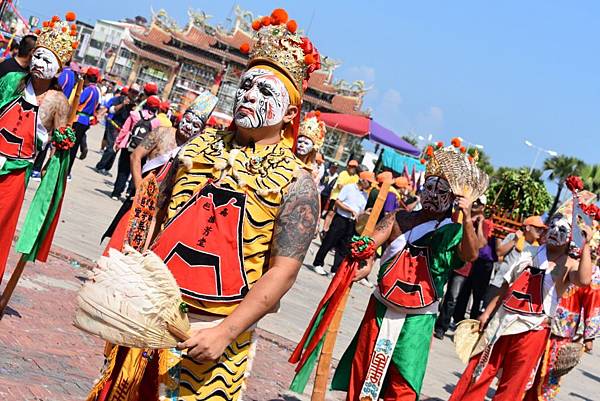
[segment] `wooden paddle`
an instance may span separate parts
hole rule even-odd
[[[311,401],[325,401],[325,397],[327,388],[333,351],[342,318],[350,291],[351,285],[343,291],[345,291],[343,297],[336,310],[332,321],[327,330],[323,346],[319,357]],[[364,236],[372,236],[379,216],[383,208],[391,183],[386,181],[382,186],[371,212],[368,220],[361,234]]]

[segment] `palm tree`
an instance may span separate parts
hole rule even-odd
[[[599,163],[594,165],[585,165],[581,172],[581,177],[584,183],[584,188],[600,196],[600,167]]]
[[[557,156],[554,156],[545,160],[543,169],[550,171],[549,179],[557,182],[558,188],[551,208],[549,214],[550,215],[554,214],[558,206],[565,183],[566,178],[571,175],[579,175],[586,165],[582,160],[572,157],[561,155]]]

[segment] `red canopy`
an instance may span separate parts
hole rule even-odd
[[[368,117],[345,114],[333,113],[321,113],[320,118],[327,126],[345,131],[359,137],[363,137],[369,134],[370,130],[370,120]]]

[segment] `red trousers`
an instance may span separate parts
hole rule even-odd
[[[25,181],[27,169],[22,169],[0,176],[0,284],[4,274],[8,257],[11,249],[18,221],[19,215],[23,202],[25,194]]]
[[[471,379],[479,360],[479,355],[472,358],[448,401],[483,401],[492,382],[501,367],[503,371],[493,401],[521,401],[525,395],[526,389],[545,349],[550,329],[532,331],[511,335],[502,336],[494,346],[488,363],[476,382],[471,383]]]
[[[352,367],[346,401],[359,401],[359,398],[363,384],[367,376],[367,371],[379,332],[379,328],[376,321],[376,303],[373,298],[370,301],[361,325],[360,333],[354,358],[352,362]],[[386,386],[383,390],[381,395],[385,401],[416,401],[417,395],[413,389],[399,372],[392,361],[389,366],[386,376]]]

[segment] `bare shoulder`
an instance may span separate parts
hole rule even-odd
[[[274,230],[272,256],[278,256],[287,257],[302,261],[314,236],[319,215],[319,204],[318,191],[310,173],[302,169],[298,176],[291,186],[288,192],[285,196],[277,218]]]

